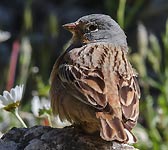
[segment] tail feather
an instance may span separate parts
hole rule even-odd
[[[126,129],[124,129],[127,135],[127,142],[128,144],[132,144],[136,142],[137,141],[135,136],[128,130]]]
[[[101,123],[100,135],[103,139],[107,141],[111,141],[115,140],[120,142],[129,143],[135,143],[136,139],[130,131],[124,128],[124,126],[121,120],[118,118],[114,116],[115,117],[111,117],[111,115],[107,114],[102,113],[104,112],[98,112],[97,114],[97,118],[99,118]]]

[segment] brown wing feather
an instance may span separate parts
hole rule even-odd
[[[137,121],[139,113],[139,104],[140,92],[139,87],[136,80],[135,76],[134,76],[128,81],[122,81],[125,82],[123,86],[122,82],[120,85],[121,90],[120,91],[121,96],[121,100],[123,116],[125,120],[125,127],[130,130],[134,127]]]
[[[104,93],[103,92],[105,85],[104,81],[100,77],[97,70],[92,70],[92,71],[88,69],[79,68],[75,66],[69,65],[62,65],[59,69],[59,73],[58,75],[61,80],[65,86],[69,88],[70,94],[72,95],[82,102],[92,106],[96,108],[104,108],[106,104],[106,97]],[[79,93],[77,94],[73,92],[74,90],[75,87],[75,90],[81,93],[81,96]],[[85,98],[81,97],[82,94],[83,96],[84,94]]]
[[[119,76],[120,74],[119,86],[120,96],[120,100],[122,107],[123,118],[125,123],[125,127],[130,130],[134,127],[137,121],[139,113],[139,107],[140,91],[138,83],[136,78],[136,74],[133,69],[131,65],[128,61],[126,57],[126,54],[123,53],[122,58],[124,61],[121,63],[125,63],[125,70],[127,73],[128,74],[124,75],[123,72],[118,72]]]

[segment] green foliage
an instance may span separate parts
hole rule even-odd
[[[33,21],[32,16],[32,12],[30,6],[26,6],[24,13],[24,23],[25,25],[24,26],[26,31],[28,31],[32,29]]]
[[[127,16],[126,14],[125,24],[125,28],[130,27],[128,26],[132,26],[131,25],[134,21],[137,15],[138,11],[140,11],[140,9],[143,5],[145,1],[146,0],[135,0],[134,3],[134,4],[130,9],[130,7],[125,9],[128,11],[126,12]]]
[[[166,29],[164,34],[162,40],[164,47],[162,49],[157,38],[153,33],[148,35],[146,30],[144,26],[139,25],[139,33],[138,40],[142,42],[139,45],[139,51],[131,56],[132,63],[134,63],[139,73],[142,90],[142,97],[140,103],[141,106],[140,113],[144,120],[145,124],[141,128],[145,129],[150,140],[146,141],[146,145],[142,144],[140,138],[138,145],[139,149],[164,150],[166,150],[168,146],[168,90],[168,66],[167,61],[162,61],[167,59],[168,57],[168,20],[166,24]],[[148,75],[152,73],[152,76]],[[150,144],[147,143],[152,143]]]
[[[57,19],[55,15],[51,13],[49,16],[49,21],[48,19],[49,27],[49,33],[50,33],[52,37],[57,37],[59,31],[58,30],[58,23]]]
[[[120,0],[118,5],[117,14],[117,20],[120,26],[124,29],[130,27],[131,25],[134,21],[136,17],[139,10],[140,10],[144,3],[144,0],[136,0],[134,1],[132,6],[127,5],[127,0]],[[108,4],[108,9],[110,10],[114,10],[114,3],[117,3],[113,1],[115,0],[113,0],[109,1],[111,2],[107,1],[109,5]],[[110,13],[111,15],[111,12]]]
[[[36,79],[37,85],[38,94],[41,96],[48,96],[49,92],[49,88],[50,88],[49,84],[45,85],[44,82],[43,82],[41,77],[39,76],[38,75]]]
[[[121,28],[124,28],[124,22],[125,14],[124,16],[125,12],[126,0],[120,0],[118,9],[117,14],[118,23],[120,24]]]

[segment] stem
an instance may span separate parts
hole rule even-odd
[[[51,115],[47,114],[48,121],[50,126],[52,127]]]
[[[18,113],[18,109],[16,108],[13,112],[13,113],[16,117],[21,123],[23,126],[23,127],[27,128],[27,126],[22,119]]]

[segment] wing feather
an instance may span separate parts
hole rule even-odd
[[[99,74],[98,75],[99,71],[95,70],[83,69],[83,68],[81,69],[75,66],[64,64],[66,65],[61,65],[58,72],[59,72],[59,78],[63,81],[65,86],[69,86],[71,89],[75,89],[74,88],[82,94],[86,96],[85,97],[84,99],[78,98],[80,100],[85,103],[89,105],[92,105],[93,107],[101,109],[104,108],[107,103],[106,96],[103,91],[105,87],[105,84],[103,80]],[[75,97],[77,97],[76,95]]]

